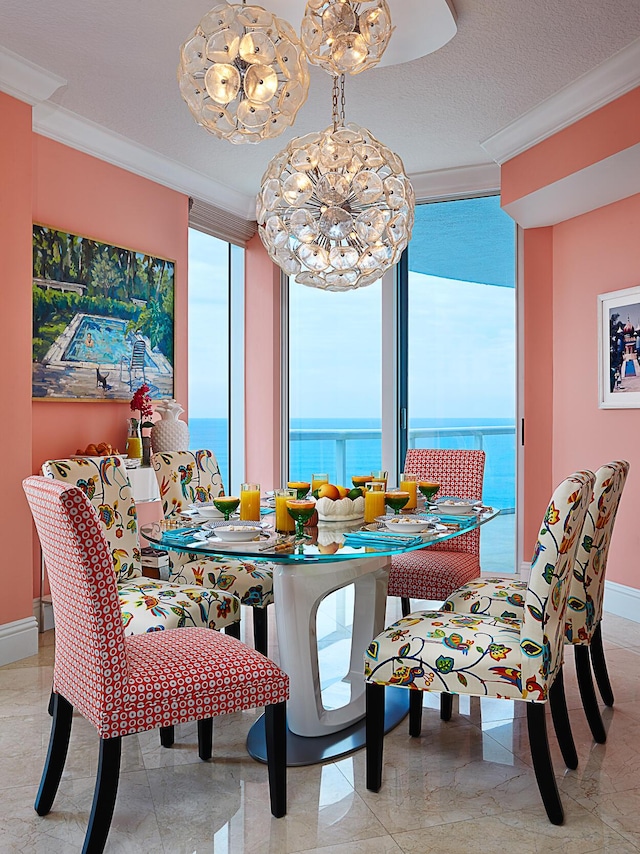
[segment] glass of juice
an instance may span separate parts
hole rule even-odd
[[[240,498],[231,496],[219,496],[213,499],[213,503],[216,508],[217,509],[224,514],[224,520],[228,522],[231,514],[236,510],[240,503]]]
[[[297,498],[296,488],[288,488],[277,489],[274,491],[275,503],[275,530],[279,533],[289,533],[293,532],[295,527],[293,518],[288,512],[287,501]]]
[[[385,511],[385,486],[383,482],[379,481],[368,481],[365,486],[365,498],[364,519],[365,523],[373,523],[377,517],[384,515]]]
[[[286,487],[295,490],[296,494],[295,498],[302,499],[307,496],[310,489],[310,482],[288,482]]]
[[[311,499],[289,499],[286,503],[287,511],[295,522],[295,533],[297,539],[310,539],[310,536],[304,533],[304,525],[311,517],[315,511],[315,501]]]
[[[351,477],[352,483],[354,488],[361,488],[364,490],[366,483],[371,481],[371,475],[357,475]]]
[[[399,484],[400,490],[408,492],[410,496],[409,500],[405,506],[405,510],[415,510],[417,506],[417,479],[415,475],[405,472],[400,474],[400,482]]]
[[[388,472],[383,470],[378,471],[372,471],[369,482],[382,482],[386,491],[388,476]]]
[[[322,485],[329,482],[329,476],[325,472],[320,474],[312,474],[311,479],[311,489],[313,493]]]
[[[245,520],[260,521],[260,485],[256,483],[242,483],[240,491],[240,519]]]
[[[440,483],[433,481],[418,481],[418,488],[425,499],[425,509],[428,509],[428,506],[432,499],[440,489]]]
[[[392,490],[385,492],[385,504],[391,507],[394,511],[395,515],[399,515],[401,509],[407,505],[410,497],[409,492],[400,490]]]

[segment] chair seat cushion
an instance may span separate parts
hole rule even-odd
[[[365,678],[370,682],[407,687],[420,690],[533,701],[546,701],[546,689],[532,676],[524,686],[521,679],[522,659],[520,624],[515,621],[476,617],[471,615],[449,614],[437,611],[422,611],[413,613],[397,621],[374,639],[365,654]]]
[[[463,585],[449,596],[442,607],[445,612],[467,613],[483,616],[522,620],[527,587],[527,583],[514,578],[490,577],[478,577]]]
[[[265,607],[273,602],[273,569],[271,564],[245,561],[220,557],[194,560],[181,565],[174,563],[170,573],[170,581],[175,583],[200,586],[225,592],[237,597],[243,605],[258,607]]]
[[[128,580],[117,585],[124,626],[126,636],[189,626],[202,627],[219,630],[238,621],[240,614],[239,600],[226,592],[195,586],[187,586],[143,577]]]
[[[478,556],[467,552],[440,551],[428,547],[392,557],[388,591],[389,595],[440,601],[445,599],[459,587],[480,574],[480,566]]]

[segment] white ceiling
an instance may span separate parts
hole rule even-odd
[[[640,1],[630,0],[454,0],[459,32],[437,52],[404,64],[378,68],[347,80],[347,120],[363,124],[403,158],[407,171],[413,175],[492,162],[479,143],[640,37]],[[311,69],[311,93],[293,128],[280,137],[256,146],[234,145],[218,140],[196,125],[178,92],[176,70],[179,45],[216,0],[107,0],[101,3],[84,0],[0,0],[0,45],[67,80],[51,101],[247,197],[253,197],[268,162],[292,137],[325,127],[331,116],[331,79],[318,69]],[[406,0],[389,0],[390,8],[401,6]],[[303,9],[305,0],[293,0]]]

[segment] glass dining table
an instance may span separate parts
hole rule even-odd
[[[179,527],[167,520],[142,526],[141,533],[152,547],[204,557],[219,557],[273,563],[275,617],[280,664],[290,677],[290,697],[287,708],[288,743],[288,765],[306,765],[337,758],[364,746],[365,685],[363,675],[363,655],[370,642],[384,627],[389,567],[392,556],[437,544],[476,529],[495,518],[500,511],[488,510],[439,526],[423,534],[399,535],[379,525],[364,526],[363,521],[319,523],[317,528],[306,528],[307,539],[295,541],[277,536],[272,528],[274,516],[263,517],[261,534],[249,542],[225,542],[215,536],[215,530],[186,521]],[[316,618],[321,602],[332,593],[353,584],[353,615],[348,670],[342,678],[341,704],[331,701],[325,705],[320,677]],[[409,710],[407,690],[388,690],[384,724],[387,731],[396,726]],[[266,761],[264,723],[261,717],[250,730],[247,741],[248,752],[257,760]]]

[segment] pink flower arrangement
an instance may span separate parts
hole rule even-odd
[[[148,385],[144,384],[137,389],[132,398],[130,404],[131,411],[139,411],[139,418],[140,424],[141,428],[152,427],[153,423],[150,419],[153,414],[153,405],[149,393],[150,389]]]

